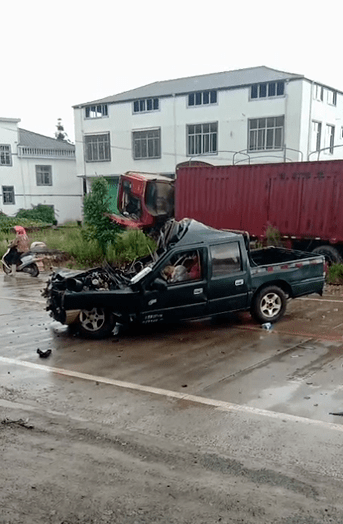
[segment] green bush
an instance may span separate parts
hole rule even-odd
[[[33,206],[32,209],[21,209],[16,213],[16,218],[23,218],[42,222],[51,224],[55,224],[57,223],[55,215],[54,210],[51,206],[39,204],[37,206]]]
[[[334,264],[330,266],[329,266],[327,270],[326,280],[328,284],[341,285],[343,285],[343,264]]]

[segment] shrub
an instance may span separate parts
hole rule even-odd
[[[330,266],[329,266],[327,270],[326,280],[328,284],[341,285],[343,285],[343,264],[334,264]]]
[[[34,220],[43,222],[51,224],[55,224],[57,223],[53,207],[46,205],[38,204],[37,206],[33,206],[32,209],[21,209],[16,213],[16,218],[22,218]]]
[[[268,223],[265,234],[267,241],[267,245],[270,246],[280,246],[281,244],[281,236],[279,230],[272,225]]]

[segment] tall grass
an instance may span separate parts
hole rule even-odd
[[[341,285],[343,285],[343,264],[334,264],[330,266],[329,266],[327,271],[326,280],[328,284]]]
[[[28,233],[30,243],[36,241],[44,242],[49,250],[57,250],[65,254],[64,258],[66,267],[75,268],[85,268],[100,265],[104,262],[104,256],[100,247],[96,240],[86,240],[83,235],[83,227],[75,224],[70,224],[66,227],[51,228],[32,231]],[[126,231],[117,235],[117,241],[115,245],[109,244],[106,254],[106,261],[113,264],[118,263],[128,262],[144,256],[155,250],[156,245],[155,242],[141,231]],[[2,257],[8,245],[15,235],[7,232],[0,231],[0,257]]]

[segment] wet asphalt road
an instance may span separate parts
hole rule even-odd
[[[206,321],[133,332],[99,342],[83,340],[69,334],[65,327],[51,321],[40,293],[48,275],[34,279],[24,275],[13,278],[0,276],[0,524],[215,524],[245,523],[250,524],[343,524],[342,483],[342,417],[330,415],[331,411],[343,411],[341,376],[343,340],[342,320],[343,298],[340,294],[291,302],[286,317],[270,331],[263,330],[246,315],[236,315],[220,323]],[[40,359],[36,349],[52,351],[47,359]]]
[[[87,341],[71,335],[64,326],[52,321],[45,309],[45,300],[40,296],[48,275],[43,273],[36,279],[22,274],[14,278],[0,274],[0,350],[1,384],[9,391],[17,389],[30,391],[30,396],[38,395],[58,386],[62,392],[65,376],[78,381],[78,373],[86,374],[89,380],[120,382],[123,388],[127,382],[134,389],[146,391],[153,387],[161,394],[166,391],[168,395],[200,397],[210,403],[221,401],[257,410],[262,410],[339,424],[343,424],[343,417],[329,414],[343,412],[342,366],[343,362],[343,298],[340,294],[308,297],[290,302],[284,319],[267,331],[253,322],[248,314],[239,314],[219,323],[208,320],[165,327],[153,326],[144,330],[131,332],[102,341]],[[38,348],[44,351],[51,348],[51,357],[42,360],[37,353]],[[44,373],[39,366],[61,370],[67,374],[62,376],[56,371]]]

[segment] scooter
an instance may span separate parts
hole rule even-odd
[[[22,272],[27,273],[36,278],[39,274],[39,269],[37,263],[42,258],[38,256],[38,254],[32,251],[38,247],[37,244],[43,244],[36,242],[32,243],[28,252],[21,254],[19,260],[16,264],[16,272]],[[16,251],[16,247],[12,247],[10,246],[7,250],[3,256],[1,260],[4,273],[8,275],[12,273],[12,264],[13,256],[17,250]]]

